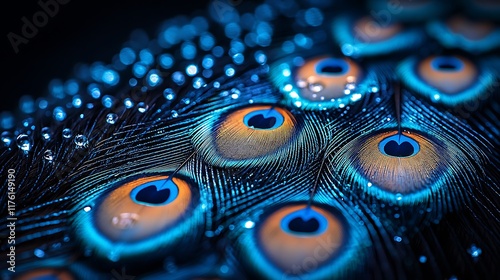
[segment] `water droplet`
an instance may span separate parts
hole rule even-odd
[[[66,118],[66,114],[65,110],[61,107],[56,107],[53,111],[53,118],[57,121],[62,121]]]
[[[32,97],[28,95],[25,95],[21,97],[19,101],[19,107],[22,112],[25,113],[29,114],[34,112],[35,106],[33,105],[35,105],[33,97]]]
[[[19,134],[16,139],[16,143],[19,148],[26,154],[31,150],[33,144],[31,139],[28,135],[24,134]]]
[[[220,269],[221,273],[222,273],[224,274],[229,272],[229,267],[226,265],[221,265]]]
[[[107,258],[112,261],[115,262],[119,261],[120,257],[119,253],[113,250],[108,253]]]
[[[148,74],[148,78],[147,79],[149,86],[154,87],[160,84],[163,80],[159,71],[155,70],[151,70]]]
[[[8,131],[3,131],[1,135],[1,140],[4,146],[5,147],[9,147],[11,145],[13,138],[13,137],[12,133]]]
[[[14,125],[14,117],[12,113],[8,112],[1,112],[0,115],[0,127],[4,129],[9,129],[13,127]]]
[[[210,78],[212,76],[213,72],[213,70],[209,69],[204,69],[202,73],[203,77],[208,78]]]
[[[127,109],[129,109],[133,107],[134,106],[134,102],[129,98],[127,98],[124,100],[124,104]]]
[[[197,77],[193,79],[193,87],[196,89],[198,89],[204,86],[205,84],[205,83],[204,79],[200,77]]]
[[[233,99],[238,99],[240,95],[240,91],[236,89],[234,89],[230,92],[232,92],[231,97]]]
[[[83,135],[79,134],[75,136],[74,141],[75,144],[77,149],[82,148],[87,148],[89,143],[87,137]]]
[[[89,212],[93,209],[89,206],[87,206],[82,209],[86,212]]]
[[[474,259],[478,258],[482,253],[482,250],[474,244],[472,244],[467,251]]]
[[[39,258],[43,258],[45,256],[45,252],[41,249],[38,248],[34,250],[34,255]]]
[[[192,64],[191,64],[186,67],[186,74],[190,76],[194,76],[195,75],[198,73],[198,69],[196,65]]]
[[[106,117],[106,122],[109,124],[115,124],[118,119],[118,115],[114,113],[108,113]]]
[[[47,141],[51,139],[52,133],[50,128],[49,127],[45,127],[41,129],[41,134],[44,141]]]
[[[306,80],[302,79],[298,79],[296,83],[297,87],[301,88],[305,88],[307,87],[309,83]]]
[[[399,242],[403,241],[401,240],[403,239],[399,236],[394,236],[393,240],[394,238],[394,241]]]
[[[34,120],[32,119],[34,118],[27,118],[22,121],[22,125],[27,128],[33,125]]]
[[[163,94],[166,99],[171,101],[172,100],[175,98],[175,93],[172,88],[168,88],[163,91]]]
[[[116,216],[112,218],[112,224],[114,227],[122,230],[132,228],[139,219],[139,215],[135,213],[122,213],[118,216]]]
[[[177,111],[173,110],[171,112],[171,116],[175,118],[179,116],[178,115]]]
[[[226,66],[225,68],[225,72],[226,76],[230,77],[234,76],[235,72],[235,69],[234,68],[230,66]]]
[[[255,225],[256,224],[252,221],[247,221],[244,223],[244,227],[248,229],[250,229],[254,227]]]
[[[143,102],[139,102],[137,105],[137,108],[140,113],[145,113],[149,108],[149,106]]]
[[[107,108],[111,108],[112,107],[114,102],[115,102],[115,98],[111,96],[107,95],[106,95],[102,97],[101,102],[103,106]]]
[[[63,138],[69,139],[70,137],[71,139],[72,134],[71,129],[67,128],[65,128],[64,130],[63,128],[62,134]]]
[[[185,77],[184,76],[181,72],[177,71],[173,73],[171,77],[173,82],[174,82],[179,85],[183,85],[185,81]]]
[[[319,83],[313,83],[308,85],[309,90],[316,93],[321,92],[324,88],[323,84]]]
[[[400,201],[401,199],[402,201],[403,195],[399,193],[398,193],[396,195],[396,200]]]
[[[419,262],[421,263],[425,263],[427,261],[427,257],[422,255],[422,256],[419,257]]]
[[[44,159],[49,162],[52,162],[54,158],[54,155],[52,151],[50,150],[46,150],[44,153]]]

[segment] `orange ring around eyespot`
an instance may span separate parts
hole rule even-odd
[[[337,58],[326,56],[323,56],[315,58],[308,61],[302,66],[298,70],[296,74],[296,81],[304,81],[310,84],[322,84],[323,88],[320,92],[313,92],[308,87],[300,88],[301,96],[306,99],[312,101],[328,101],[332,99],[342,98],[346,96],[344,91],[346,83],[353,83],[360,82],[362,73],[361,68],[352,60],[348,58]],[[345,73],[337,75],[332,75],[317,73],[316,68],[318,63],[328,58],[337,59],[342,59],[347,63],[348,67],[347,71]]]
[[[14,278],[14,279],[19,280],[29,280],[36,279],[39,277],[50,277],[50,276],[54,277],[54,276],[59,280],[73,280],[74,278],[69,272],[62,270],[51,268],[42,268],[40,269],[36,269],[32,271],[27,272],[18,277]]]
[[[378,134],[367,139],[360,147],[357,153],[359,170],[365,178],[369,178],[370,182],[379,188],[387,191],[393,193],[407,194],[418,191],[424,188],[428,185],[427,178],[436,178],[435,171],[441,160],[440,152],[434,143],[419,134],[403,132],[403,135],[412,139],[417,142],[420,147],[419,152],[410,157],[394,157],[383,154],[378,147],[379,143],[386,138],[398,134],[397,130]]]
[[[292,205],[281,208],[273,213],[265,219],[259,229],[257,235],[264,252],[273,263],[284,271],[290,270],[294,267],[301,266],[308,258],[312,258],[319,264],[325,262],[337,253],[343,244],[345,238],[344,233],[344,227],[342,221],[329,212],[321,208],[314,206],[310,206],[313,210],[321,214],[327,221],[327,227],[325,231],[317,235],[311,236],[305,236],[293,235],[284,231],[281,227],[281,222],[285,216],[298,210],[303,209],[308,206],[304,205]]]
[[[255,106],[241,109],[229,114],[216,130],[215,144],[222,157],[230,159],[239,160],[254,158],[266,155],[278,149],[287,143],[292,137],[295,127],[295,119],[287,110],[277,107],[261,105],[263,106]],[[277,128],[267,130],[253,129],[245,125],[244,118],[249,113],[259,110],[267,110],[273,109],[283,116],[283,124]]]
[[[150,176],[152,177],[140,178],[124,184],[111,192],[98,207],[98,211],[96,217],[98,227],[110,240],[128,242],[137,241],[160,232],[173,225],[185,215],[192,199],[192,193],[188,183],[178,178],[172,178],[172,182],[178,187],[178,195],[176,199],[166,205],[150,206],[139,204],[133,201],[130,195],[131,191],[136,187],[149,182],[168,178],[168,176]],[[117,226],[113,226],[113,218],[122,217],[128,220],[131,224],[124,223]],[[120,215],[127,214],[124,216]]]
[[[474,81],[477,77],[478,71],[473,62],[461,56],[454,56],[464,64],[460,71],[441,71],[432,67],[431,63],[437,56],[434,55],[422,60],[418,66],[418,73],[422,79],[426,81],[430,85],[442,92],[450,95],[457,94],[464,90],[473,84]]]
[[[469,20],[462,16],[456,15],[447,21],[448,28],[454,33],[459,34],[468,39],[473,40],[480,40],[488,36],[494,29],[494,25],[488,22],[476,21],[478,22]]]
[[[360,41],[368,43],[375,42],[380,42],[392,37],[397,34],[402,30],[402,25],[393,23],[392,24],[384,25],[379,24],[376,20],[371,17],[367,16],[360,19],[355,23],[354,28],[355,36],[360,39]]]

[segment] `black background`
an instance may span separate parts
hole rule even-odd
[[[21,30],[23,26],[22,17],[26,17],[31,21],[35,13],[42,10],[37,0],[28,1],[9,1],[9,5],[3,2],[2,13],[2,69],[0,111],[16,111],[18,107],[18,100],[20,96],[27,94],[37,97],[46,95],[48,82],[54,78],[68,79],[74,66],[77,62],[90,63],[97,61],[110,62],[113,55],[119,51],[122,45],[129,37],[131,31],[136,28],[141,28],[146,30],[150,36],[155,35],[156,29],[162,21],[179,14],[190,15],[196,10],[205,9],[209,6],[209,1],[184,0],[180,1],[108,1],[86,0],[70,0],[66,5],[59,5],[59,12],[49,19],[46,25],[39,28],[37,34],[26,44],[19,45],[19,51],[16,55],[7,36],[9,31],[22,36]],[[52,0],[40,0],[46,2]]]

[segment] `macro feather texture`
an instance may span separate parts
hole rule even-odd
[[[2,116],[2,146],[0,151],[1,193],[1,229],[1,279],[495,279],[500,261],[500,88],[499,23],[488,11],[499,6],[491,1],[463,2],[453,10],[447,1],[357,1],[353,3],[317,0],[289,1],[270,0],[258,2],[215,0],[189,15],[166,18],[154,34],[136,29],[109,60],[79,65],[68,79],[47,81],[50,90],[36,101],[21,101],[20,110]]]

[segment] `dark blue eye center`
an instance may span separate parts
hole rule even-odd
[[[445,71],[461,71],[464,66],[462,61],[455,57],[435,57],[437,58],[433,59],[431,63],[433,68],[436,70]]]
[[[413,155],[414,151],[414,149],[412,145],[408,142],[403,142],[399,144],[399,143],[393,140],[390,140],[384,147],[384,152],[389,155],[391,156],[398,157],[407,157]]]
[[[261,129],[269,129],[273,127],[276,123],[276,118],[272,116],[268,117],[266,117],[262,114],[258,114],[253,116],[249,118],[248,123],[249,126]]]
[[[248,127],[253,129],[266,130],[275,129],[281,126],[284,122],[284,117],[277,111],[273,109],[267,110],[258,110],[248,113],[244,118],[244,124]]]
[[[325,217],[321,214],[317,212],[310,208],[304,208],[291,213],[285,216],[281,221],[281,225],[282,230],[292,235],[297,235],[299,236],[304,235],[308,236],[313,235],[318,235],[323,233],[327,229],[328,223]]]
[[[136,195],[135,199],[140,202],[143,202],[153,204],[160,204],[166,202],[170,196],[170,191],[171,190],[167,189],[158,190],[156,185],[150,185],[146,187],[141,189]]]
[[[151,206],[156,206],[165,205],[175,200],[178,194],[178,187],[170,180],[166,179],[164,180],[160,180],[143,184],[133,189],[131,193],[131,197],[136,203]]]
[[[393,157],[410,157],[416,155],[420,150],[419,146],[417,142],[411,138],[403,135],[397,134],[386,138],[380,142],[379,146],[379,150],[385,155]]]
[[[347,62],[341,59],[329,58],[330,59],[325,59],[316,64],[316,71],[318,74],[331,75],[339,75],[344,74],[348,71],[348,66]]]
[[[290,231],[300,233],[312,233],[317,232],[320,226],[318,220],[313,217],[308,220],[305,220],[301,217],[296,217],[289,222],[288,227]]]

